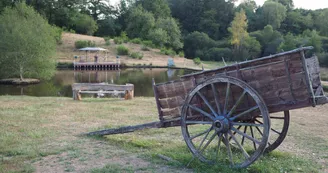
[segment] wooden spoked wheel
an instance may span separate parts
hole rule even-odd
[[[271,121],[270,138],[268,142],[268,145],[265,151],[266,152],[270,152],[274,150],[282,143],[286,136],[288,131],[290,119],[290,115],[289,111],[284,111],[282,115],[282,113],[273,114],[270,118]],[[259,121],[261,120],[257,120],[257,123],[261,124],[263,123]]]
[[[218,76],[207,80],[200,84],[189,93],[186,99],[181,112],[181,124],[183,137],[189,149],[195,157],[204,162],[216,164],[229,164],[234,167],[247,167],[260,157],[266,148],[269,137],[270,129],[270,120],[267,108],[262,98],[256,91],[243,81],[229,76]],[[250,129],[251,134],[245,133],[246,128]],[[259,124],[254,121],[255,118],[263,124]]]

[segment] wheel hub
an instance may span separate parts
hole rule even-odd
[[[220,120],[221,119],[214,121],[213,124],[214,129],[218,132],[223,132],[223,133],[228,131],[230,129],[230,125],[228,120],[226,119],[222,119]]]

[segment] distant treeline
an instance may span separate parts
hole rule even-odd
[[[140,39],[150,41],[158,47],[164,47],[178,51],[184,51],[186,58],[199,58],[203,60],[211,60],[218,61],[223,58],[230,61],[239,61],[255,58],[293,49],[302,46],[312,45],[316,48],[311,52],[317,54],[321,62],[328,65],[328,9],[310,10],[294,8],[293,0],[267,0],[262,6],[258,6],[253,0],[245,0],[237,6],[234,0],[121,0],[118,5],[112,6],[109,0],[49,0],[45,1],[35,0],[25,0],[27,5],[33,6],[35,10],[47,19],[50,24],[55,25],[66,31],[105,37],[120,37],[122,32],[127,35],[129,39]],[[0,5],[0,14],[6,6],[12,6],[18,1],[24,0],[1,0]]]

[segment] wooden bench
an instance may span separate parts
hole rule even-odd
[[[132,99],[134,96],[134,86],[133,84],[119,85],[112,84],[96,83],[74,83],[72,86],[73,95],[73,99],[76,100],[81,100],[81,93],[94,94],[102,95],[103,94],[125,94],[125,99]]]

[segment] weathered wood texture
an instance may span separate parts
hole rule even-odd
[[[224,75],[237,78],[247,83],[261,95],[268,107],[270,113],[283,111],[305,107],[312,106],[313,95],[308,91],[314,91],[318,96],[322,96],[324,92],[317,91],[320,87],[319,65],[315,56],[304,61],[303,52],[310,48],[302,48],[300,49],[254,60],[224,67],[213,70],[205,71],[188,75],[182,76],[180,80],[155,85],[157,96],[158,105],[161,111],[160,116],[160,120],[169,120],[180,116],[180,112],[186,96],[188,92],[192,90],[196,86],[204,81],[217,75]],[[232,106],[242,91],[232,88],[232,93],[230,101]],[[225,93],[220,91],[225,91],[225,86],[216,86],[220,97],[224,99]],[[211,95],[214,95],[210,92],[202,91],[204,95],[208,98],[210,102],[214,102]],[[251,100],[245,100],[242,102],[250,102],[245,104],[244,109],[253,105]],[[200,102],[195,104],[203,105],[202,100],[198,99]],[[307,75],[309,75],[310,81],[310,86],[307,80]],[[224,104],[224,100],[220,100],[221,104]]]
[[[98,94],[121,93],[125,93],[125,99],[132,99],[134,96],[134,86],[133,84],[119,85],[112,84],[92,83],[74,83],[72,86],[73,95],[73,99],[76,100],[81,100],[81,93]]]

